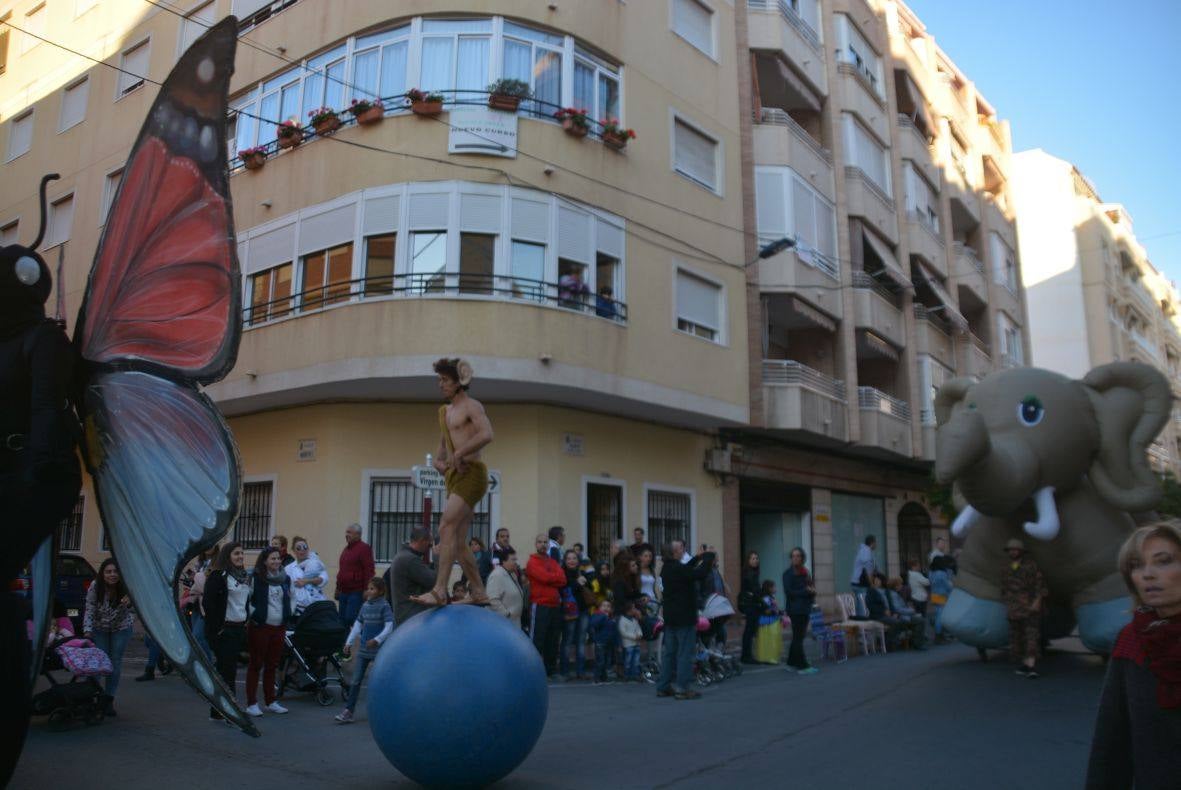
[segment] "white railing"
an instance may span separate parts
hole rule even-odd
[[[774,107],[763,107],[760,116],[756,118],[756,122],[762,124],[783,126],[787,128],[819,157],[832,166],[832,154],[831,150],[822,146],[783,109]]]
[[[879,200],[886,209],[892,213],[895,209],[895,205],[893,199],[887,195],[883,189],[873,181],[865,171],[854,165],[847,165],[845,168],[846,179],[857,179],[863,182],[872,195]]]
[[[962,242],[953,242],[953,250],[957,258],[963,258],[971,268],[975,270],[981,274],[985,274],[985,268],[983,263],[973,248],[967,246]]]
[[[945,246],[935,219],[925,213],[911,208],[907,213],[909,221],[917,224],[922,227],[935,242],[941,247]]]
[[[846,389],[843,381],[834,379],[797,361],[791,360],[771,360],[765,359],[762,363],[763,384],[801,386],[823,395],[843,401],[846,397]]]
[[[858,387],[858,405],[860,410],[878,411],[900,419],[907,420],[911,419],[911,411],[908,403],[888,395],[872,387]]]
[[[786,0],[748,0],[748,8],[752,10],[767,11],[774,12],[777,8],[781,15],[817,52],[821,51],[821,43],[819,35],[816,30],[812,28]]]

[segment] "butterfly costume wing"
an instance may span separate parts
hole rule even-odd
[[[177,579],[188,561],[217,542],[236,519],[241,485],[237,447],[216,407],[196,386],[220,380],[234,365],[240,336],[240,280],[229,190],[226,142],[227,89],[233,69],[238,21],[231,16],[211,28],[184,53],[164,83],[132,149],[98,248],[79,316],[75,341],[86,372],[80,404],[84,419],[85,460],[95,482],[96,498],[121,572],[141,621],[177,669],[221,714],[249,734],[259,734],[181,618],[177,595]]]

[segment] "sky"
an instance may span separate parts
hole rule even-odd
[[[1181,45],[1181,3],[1174,0],[1130,0],[1120,3],[1073,0],[905,0],[944,50],[1002,118],[1010,120],[1014,152],[1036,147],[1075,164],[1091,181],[1104,201],[1123,204],[1131,215],[1135,234],[1158,270],[1175,283],[1181,282]]]

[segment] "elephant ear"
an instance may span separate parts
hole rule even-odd
[[[1094,407],[1100,429],[1100,448],[1089,470],[1089,478],[1097,493],[1115,507],[1132,512],[1152,509],[1159,501],[1162,491],[1159,481],[1147,462],[1146,450],[1168,421],[1173,398],[1168,380],[1157,369],[1138,363],[1118,362],[1095,368],[1084,377],[1082,384]]]
[[[934,407],[936,415],[937,425],[943,425],[950,420],[953,408],[967,393],[976,382],[971,378],[964,377],[954,379],[940,387],[936,394]]]

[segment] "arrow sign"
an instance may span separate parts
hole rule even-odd
[[[431,490],[445,490],[445,485],[444,475],[440,473],[432,466],[417,465],[412,467],[412,485],[417,488]],[[490,473],[488,493],[494,493],[499,491],[500,483],[500,473]]]

